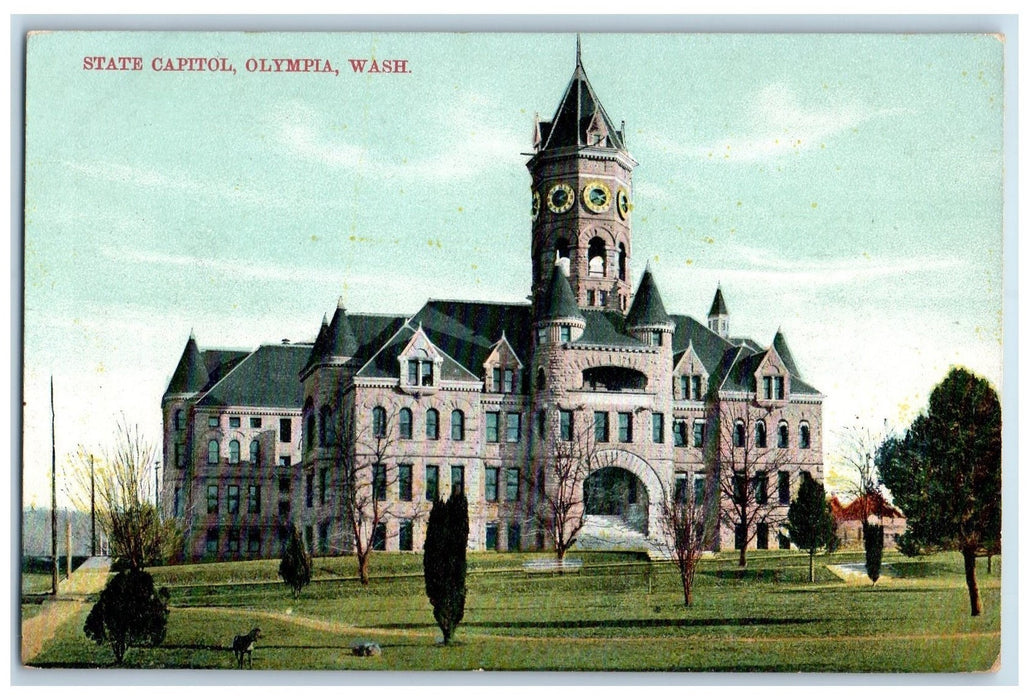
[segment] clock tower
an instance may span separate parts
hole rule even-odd
[[[559,265],[567,277],[577,304],[582,308],[627,312],[632,291],[632,280],[630,271],[631,249],[632,170],[637,164],[625,147],[624,122],[616,129],[595,94],[582,65],[580,45],[577,38],[575,70],[552,121],[542,121],[536,116],[533,137],[533,154],[527,165],[531,175],[533,300],[537,309],[547,291],[555,264]]]

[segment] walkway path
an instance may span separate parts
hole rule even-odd
[[[110,569],[111,561],[109,557],[94,557],[87,560],[65,580],[60,582],[56,599],[44,602],[40,613],[31,618],[22,620],[21,629],[21,662],[27,664],[40,653],[44,645],[55,636],[57,629],[70,618],[80,613],[87,604],[87,597],[102,590],[107,580]]]

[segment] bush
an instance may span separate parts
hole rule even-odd
[[[155,593],[152,576],[144,571],[130,570],[117,574],[106,586],[87,617],[84,627],[85,635],[99,645],[109,643],[118,664],[122,663],[127,647],[151,647],[159,645],[164,639],[167,624],[169,592],[165,587]]]
[[[466,593],[465,581],[467,570],[466,552],[469,526],[467,501],[463,494],[452,495],[449,501],[436,500],[430,513],[424,547],[423,562],[426,593],[433,607],[433,614],[443,634],[444,645],[449,643],[457,626],[463,618]]]
[[[279,568],[279,575],[292,590],[294,598],[298,598],[303,587],[310,583],[312,563],[310,555],[306,549],[298,529],[294,523],[291,528],[290,538],[284,551]]]

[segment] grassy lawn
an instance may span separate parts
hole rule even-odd
[[[172,605],[166,642],[156,649],[130,649],[126,666],[170,668],[233,668],[235,663],[229,648],[233,635],[260,625],[264,635],[254,655],[254,669],[364,669],[387,670],[467,669],[506,670],[965,671],[990,669],[1000,653],[1000,560],[995,558],[991,575],[981,561],[979,575],[985,614],[970,618],[960,556],[949,554],[911,560],[887,553],[886,577],[877,587],[844,584],[826,569],[822,556],[816,562],[817,583],[807,584],[807,557],[769,553],[751,555],[747,571],[738,573],[732,553],[701,563],[696,579],[694,605],[685,609],[676,571],[667,563],[648,564],[634,555],[583,553],[584,568],[575,574],[524,573],[521,563],[540,554],[470,554],[466,615],[452,646],[443,648],[422,586],[420,555],[373,555],[371,584],[363,588],[355,579],[352,558],[315,559],[313,582],[296,601],[277,577],[277,560],[151,569],[157,583],[171,589]],[[93,667],[113,664],[110,649],[96,647],[82,635],[84,614],[68,623],[33,662],[34,666]],[[382,657],[352,657],[350,645],[372,639],[383,647]],[[863,560],[860,553],[836,554],[831,563]]]

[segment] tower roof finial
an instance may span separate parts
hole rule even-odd
[[[576,38],[576,67],[578,68],[582,67],[581,56],[581,35],[577,33]]]

